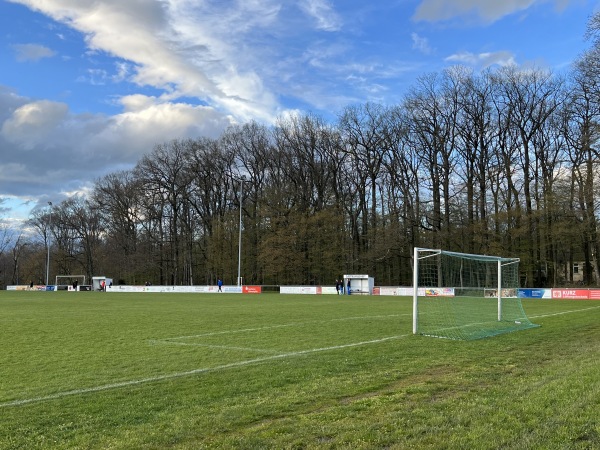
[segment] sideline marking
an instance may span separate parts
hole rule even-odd
[[[343,318],[339,318],[328,320],[320,320],[301,322],[296,322],[287,324],[273,325],[261,327],[231,330],[218,331],[194,335],[179,336],[161,339],[156,339],[153,341],[168,341],[201,337],[229,334],[257,331],[280,328],[299,326],[310,324],[327,323],[338,321],[357,320],[387,318],[405,316],[412,316],[411,312],[406,314],[377,315],[375,316],[359,316]]]
[[[43,402],[75,395],[92,393],[139,385],[147,383],[156,382],[223,370],[241,367],[253,364],[274,360],[311,354],[314,353],[348,348],[384,342],[391,340],[405,338],[413,334],[407,334],[387,337],[374,340],[360,342],[320,348],[285,353],[226,364],[210,368],[200,368],[188,371],[157,376],[87,388],[77,389],[55,393],[50,395],[0,403],[0,408],[25,405],[33,403]]]
[[[148,342],[151,344],[174,345],[185,346],[192,346],[223,349],[230,350],[250,351],[255,352],[276,354],[278,351],[273,350],[254,348],[233,346],[223,345],[218,345],[198,343],[194,343],[178,342],[166,339],[164,340],[149,340]]]
[[[535,318],[539,318],[548,317],[566,314],[570,313],[574,313],[578,312],[591,310],[600,308],[600,306],[596,306],[594,307],[584,308],[576,310],[564,311],[556,313],[542,315],[530,316],[529,317],[533,319]]]

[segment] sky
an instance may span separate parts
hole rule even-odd
[[[227,126],[252,120],[269,125],[291,113],[314,113],[333,123],[345,107],[368,102],[397,105],[420,76],[459,64],[478,70],[510,64],[546,68],[558,73],[568,71],[571,63],[590,45],[584,36],[589,17],[600,9],[600,0],[155,0],[0,0],[0,219],[14,227],[28,218],[32,211],[90,191],[95,181],[106,174],[130,169],[157,145],[176,139],[218,137]]]

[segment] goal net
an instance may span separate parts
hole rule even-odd
[[[539,326],[532,323],[525,314],[518,293],[519,271],[519,259],[461,253],[430,249],[414,248],[413,295],[413,333],[438,337],[461,340],[472,340]]]

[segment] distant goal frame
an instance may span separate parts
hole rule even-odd
[[[70,280],[77,279],[81,280],[81,282],[77,281],[79,285],[86,285],[86,275],[56,275],[55,280],[55,285],[59,287],[59,278],[66,279]],[[68,285],[72,283],[67,283],[69,284],[65,284],[63,285]]]

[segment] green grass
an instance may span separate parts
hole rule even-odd
[[[262,295],[136,294],[1,291],[0,300],[0,449],[83,449],[314,448],[585,449],[600,448],[600,301],[524,300],[525,312],[542,327],[481,340],[464,342],[411,335],[411,299],[389,297]]]

